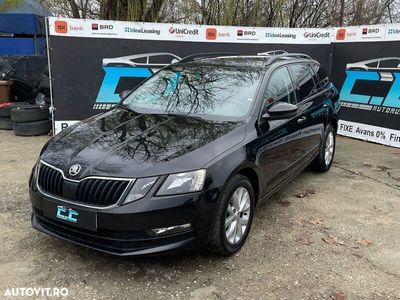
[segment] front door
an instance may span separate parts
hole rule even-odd
[[[293,118],[278,120],[271,120],[261,119],[259,126],[259,135],[255,143],[257,151],[256,162],[262,171],[262,194],[264,195],[271,191],[291,175],[298,169],[298,165],[306,151],[299,129],[299,118],[301,118],[301,112]],[[264,94],[264,103],[262,109],[264,114],[273,103],[280,101],[296,104],[297,100],[293,84],[286,66],[277,69],[271,75]]]

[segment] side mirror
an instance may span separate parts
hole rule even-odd
[[[119,96],[120,96],[120,100],[122,100],[126,98],[126,97],[130,92],[130,90],[125,90],[121,92]]]
[[[285,102],[277,102],[273,104],[272,104],[265,114],[263,114],[262,118],[269,120],[273,120],[290,119],[296,116],[298,111],[298,107],[295,105]]]

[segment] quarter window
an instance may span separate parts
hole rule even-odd
[[[316,64],[312,64],[312,70],[316,73],[319,80],[321,89],[324,89],[329,82],[329,79],[326,72],[325,71],[320,65]]]
[[[289,65],[289,68],[292,75],[295,86],[297,88],[299,97],[299,102],[314,94],[317,90],[309,69],[307,65],[305,64],[292,64],[294,65]]]
[[[316,87],[316,91],[319,92],[321,90],[320,86],[321,86],[319,77],[318,77],[317,73],[319,69],[319,65],[313,63],[309,65],[309,69],[311,73],[313,79]]]
[[[265,101],[264,106],[264,110],[271,104],[275,102],[280,101],[287,102],[292,104],[296,104],[296,99],[294,93],[292,82],[290,76],[286,67],[283,67],[276,70],[271,76],[266,89],[264,96]]]

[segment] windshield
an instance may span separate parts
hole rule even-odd
[[[124,99],[123,104],[133,110],[143,113],[155,113],[166,114],[191,115],[204,118],[211,117],[218,117],[226,119],[239,119],[247,115],[252,105],[257,87],[262,78],[263,69],[232,67],[208,66],[173,66],[160,71],[145,82]]]

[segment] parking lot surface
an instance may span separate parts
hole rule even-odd
[[[12,132],[0,131],[0,299],[8,288],[25,287],[67,287],[70,299],[176,299],[319,299],[400,298],[400,149],[339,137],[334,165],[329,173],[317,174],[307,170],[280,192],[258,207],[249,239],[242,250],[232,257],[220,257],[205,253],[187,253],[171,256],[151,258],[123,258],[115,257],[77,246],[46,236],[32,229],[30,224],[31,210],[28,194],[28,177],[40,150],[49,137],[15,137]]]

